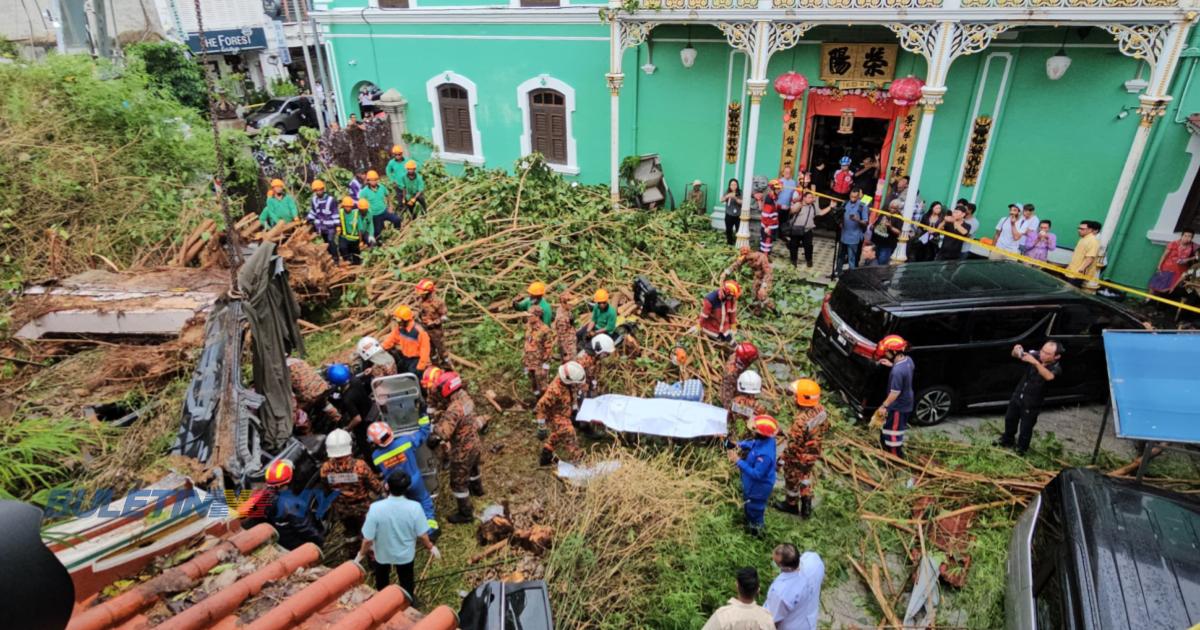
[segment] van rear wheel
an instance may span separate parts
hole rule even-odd
[[[955,408],[957,402],[953,390],[948,387],[939,385],[926,388],[917,393],[915,400],[915,406],[910,421],[913,425],[922,426],[931,426],[939,424],[947,418]]]

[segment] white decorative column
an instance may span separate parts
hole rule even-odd
[[[1009,28],[1006,24],[961,23],[950,21],[933,23],[889,24],[889,28],[898,35],[900,44],[904,49],[926,58],[928,68],[921,99],[922,111],[909,174],[910,182],[905,196],[903,214],[905,221],[891,263],[900,264],[907,261],[907,245],[913,231],[911,222],[915,213],[918,193],[931,134],[936,107],[942,103],[946,90],[946,80],[951,63],[959,56],[977,53],[985,49],[996,36]]]
[[[629,22],[621,20],[619,15],[614,14],[609,17],[610,25],[610,70],[605,76],[610,95],[610,199],[613,210],[618,208],[620,201],[620,180],[619,165],[620,161],[619,124],[620,90],[623,84],[622,60],[624,49],[638,46],[646,39],[654,24],[646,22]]]
[[[403,137],[407,130],[406,125],[406,112],[407,100],[394,88],[389,88],[380,98],[377,102],[377,106],[386,113],[394,144],[404,144]]]
[[[1126,55],[1146,62],[1152,69],[1148,85],[1139,98],[1138,112],[1140,121],[1099,234],[1102,248],[1107,248],[1120,221],[1134,179],[1140,167],[1154,121],[1164,114],[1167,105],[1172,99],[1169,90],[1190,25],[1190,20],[1166,24],[1141,24],[1137,25],[1111,24],[1103,27],[1117,38],[1120,51]]]
[[[750,59],[750,74],[746,84],[750,100],[749,116],[746,131],[747,135],[744,176],[741,180],[742,203],[739,229],[736,237],[735,248],[750,246],[750,211],[753,194],[753,180],[761,100],[768,86],[766,75],[769,59],[774,53],[795,46],[803,34],[812,28],[813,24],[801,23],[758,21],[742,21],[738,22],[722,22],[717,24],[733,47],[746,53]]]

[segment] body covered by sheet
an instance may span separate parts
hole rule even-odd
[[[654,398],[649,399],[612,394],[584,400],[577,416],[578,421],[600,422],[613,431],[683,438],[692,438],[712,436],[723,436],[726,432],[726,410],[700,402]]]

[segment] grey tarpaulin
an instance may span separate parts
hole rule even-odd
[[[287,356],[294,348],[303,351],[302,337],[296,322],[300,315],[298,303],[288,284],[288,275],[282,259],[275,255],[275,243],[265,242],[260,244],[239,270],[238,277],[239,290],[244,294],[243,309],[251,325],[254,387],[265,397],[259,416],[262,422],[264,448],[273,454],[283,448],[292,432],[291,385],[286,363]]]

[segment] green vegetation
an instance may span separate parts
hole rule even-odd
[[[81,466],[85,451],[100,447],[106,434],[102,427],[69,418],[49,418],[34,417],[17,420],[12,418],[0,420],[0,498],[38,501],[48,490],[70,478],[69,472]]]
[[[179,226],[201,215],[215,215],[208,182],[213,163],[213,147],[207,124],[196,111],[156,86],[142,63],[132,63],[121,70],[84,56],[53,56],[37,63],[0,64],[0,153],[0,172],[14,174],[0,190],[0,282],[5,287],[90,267],[99,255],[122,267],[138,262],[154,264],[166,253],[172,240],[181,237]],[[254,166],[248,155],[231,147],[232,180]],[[231,146],[238,144],[237,133],[230,133]]]
[[[170,42],[140,42],[128,46],[125,50],[128,61],[140,61],[153,87],[164,90],[180,103],[204,114],[208,111],[207,91],[201,67],[187,55],[188,48],[182,44]]]

